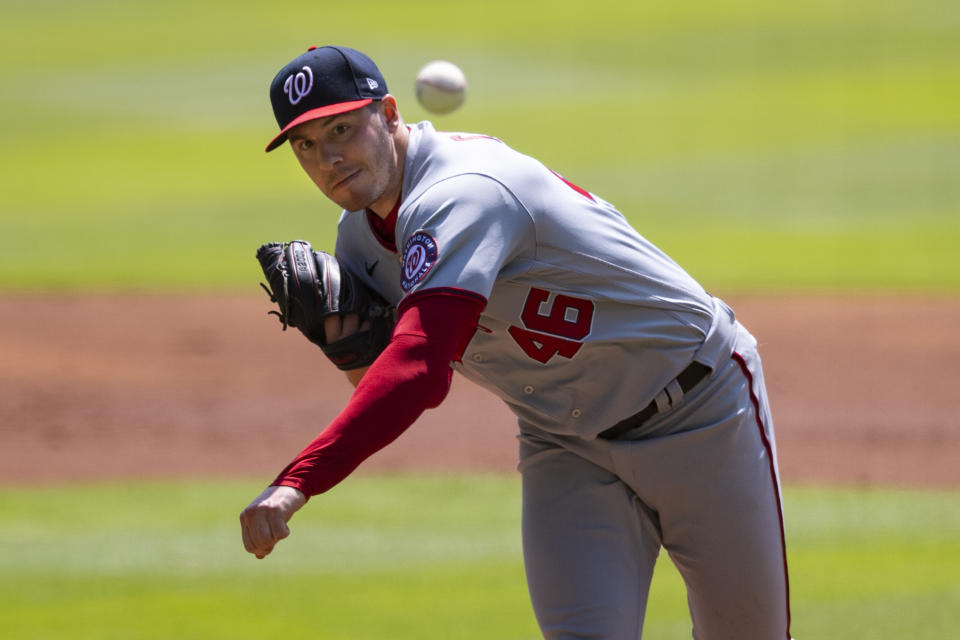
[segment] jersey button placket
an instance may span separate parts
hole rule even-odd
[[[525,395],[530,395],[534,393],[535,389],[533,386],[528,384],[523,387],[523,391]]]

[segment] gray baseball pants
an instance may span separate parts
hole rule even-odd
[[[685,582],[695,640],[789,640],[789,595],[780,490],[773,428],[756,342],[746,330],[740,329],[733,355],[685,396],[682,403],[616,440],[589,440],[551,434],[521,422],[519,469],[523,480],[523,543],[526,573],[534,611],[545,639],[600,638],[614,640],[641,638],[649,587],[660,547],[664,547]]]

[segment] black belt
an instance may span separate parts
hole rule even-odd
[[[621,421],[612,427],[605,430],[599,434],[598,438],[610,440],[615,439],[627,432],[640,426],[658,412],[658,406],[655,400],[638,413]],[[705,365],[694,361],[677,376],[676,380],[683,392],[687,393],[700,382],[710,373],[711,369]]]

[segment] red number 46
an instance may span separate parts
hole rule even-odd
[[[547,363],[555,354],[571,359],[582,346],[582,341],[591,331],[594,303],[589,300],[563,295],[557,295],[548,309],[544,310],[546,314],[541,313],[541,307],[549,298],[549,292],[542,289],[532,288],[525,302],[521,315],[521,320],[524,327],[510,326],[508,332],[528,356],[542,363]]]

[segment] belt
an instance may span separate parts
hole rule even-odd
[[[619,437],[625,433],[640,426],[657,413],[678,404],[684,394],[690,391],[710,373],[711,369],[705,365],[695,361],[687,367],[648,405],[638,413],[621,421],[615,425],[601,432],[597,437],[603,439],[611,440]]]

